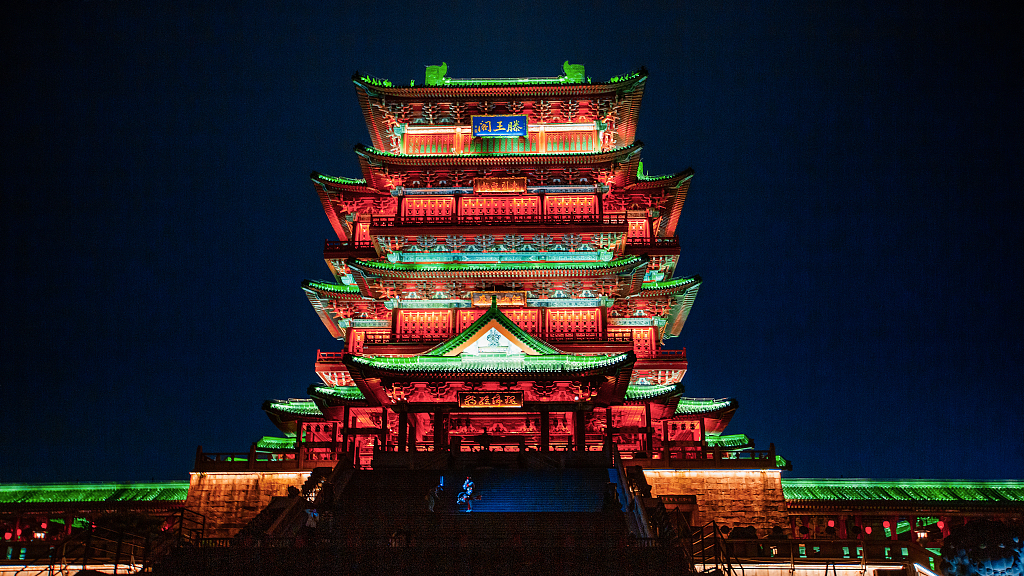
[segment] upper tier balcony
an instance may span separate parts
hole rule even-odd
[[[491,214],[461,215],[457,214],[441,215],[371,216],[371,226],[389,227],[402,226],[425,226],[433,225],[442,226],[465,225],[508,224],[588,224],[621,225],[627,224],[626,215],[576,214]]]

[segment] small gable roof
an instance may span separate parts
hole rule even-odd
[[[530,335],[501,312],[497,305],[497,299],[492,297],[492,302],[488,310],[479,318],[464,330],[450,339],[425,352],[421,356],[455,356],[460,354],[471,344],[494,328],[511,342],[518,346],[530,355],[562,355],[566,353],[557,349],[537,338]]]

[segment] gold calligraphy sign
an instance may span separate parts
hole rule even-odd
[[[489,307],[492,302],[492,298],[497,298],[497,306],[526,306],[526,291],[504,291],[500,292],[492,291],[485,291],[479,292],[468,292],[473,306],[482,307]]]
[[[474,193],[507,193],[526,192],[527,188],[527,179],[524,177],[514,177],[510,178],[475,178],[473,182]]]
[[[457,392],[459,408],[523,408],[524,396],[522,391],[506,391],[504,392]]]

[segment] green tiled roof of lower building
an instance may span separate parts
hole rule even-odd
[[[576,372],[612,366],[627,359],[630,354],[584,356],[568,355],[547,355],[503,357],[422,356],[400,357],[353,356],[353,362],[391,371],[470,372],[478,372],[482,371],[503,373],[540,372]]]
[[[356,185],[366,185],[366,179],[357,179],[342,177],[338,177],[315,173],[314,178],[323,180],[339,184]]]
[[[667,395],[676,392],[678,388],[676,384],[668,385],[631,385],[627,388],[624,399],[628,401],[639,401],[651,399]]]
[[[698,277],[682,277],[673,279],[660,281],[646,282],[642,283],[641,290],[651,290],[671,288],[688,285],[696,281]]]
[[[1024,502],[1024,480],[973,481],[959,480],[886,480],[864,479],[781,479],[785,498],[792,500],[871,501],[930,501],[941,502],[986,503]]]
[[[751,439],[744,434],[733,434],[731,435],[709,435],[705,437],[706,442],[709,447],[734,448],[743,448],[753,446]]]
[[[365,400],[365,396],[357,386],[337,386],[315,385],[310,389],[320,396],[328,397],[332,397],[344,400]]]
[[[263,436],[256,444],[256,449],[271,450],[283,450],[294,449],[295,445],[295,438],[285,438],[269,436]]]
[[[167,481],[165,482],[94,482],[72,483],[38,483],[0,484],[0,504],[33,503],[93,502],[125,502],[184,501],[188,495],[189,481]]]
[[[265,402],[264,409],[271,409],[286,413],[304,416],[324,416],[312,399],[290,399],[288,400],[273,400]]]
[[[738,405],[735,399],[710,399],[688,398],[680,398],[675,411],[675,415],[692,415],[707,414],[730,408],[734,408]]]
[[[308,285],[312,288],[329,292],[342,293],[359,293],[359,290],[357,286],[351,286],[328,282],[316,281],[308,281]]]

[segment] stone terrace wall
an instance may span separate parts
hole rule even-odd
[[[205,473],[193,472],[190,476],[190,484],[185,506],[204,515],[206,519],[205,537],[232,537],[265,507],[274,496],[286,496],[289,486],[301,487],[311,472],[285,472]]]
[[[781,475],[779,470],[645,470],[645,475],[652,488],[652,495],[695,495],[697,502],[697,516],[695,524],[700,525],[714,520],[721,526],[735,527],[752,525],[757,529],[759,537],[766,536],[775,524],[787,528],[789,520],[781,484]]]

